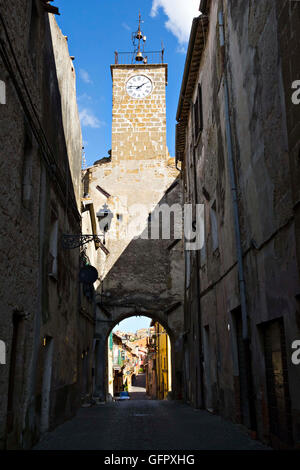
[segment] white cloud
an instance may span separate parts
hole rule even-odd
[[[131,31],[131,29],[129,25],[127,23],[123,22],[122,25],[122,27],[128,31]]]
[[[91,110],[87,108],[84,108],[79,111],[79,116],[82,126],[84,127],[99,128],[105,124],[104,122],[99,120]]]
[[[193,18],[200,15],[199,8],[200,0],[153,0],[152,5],[151,16],[154,17],[159,13],[159,9],[162,8],[168,19],[165,24],[166,28],[176,36],[180,45],[184,44],[188,42]]]
[[[92,80],[91,80],[89,75],[88,72],[83,69],[80,69],[79,73],[82,80],[86,83],[91,84],[92,82]]]
[[[180,46],[179,44],[176,50],[176,52],[181,54],[185,54],[187,53],[187,49],[184,45],[180,44]]]
[[[77,101],[80,102],[88,102],[92,101],[91,95],[90,97],[87,93],[83,93],[83,94],[77,96]]]

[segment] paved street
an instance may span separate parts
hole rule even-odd
[[[136,378],[134,383],[135,384],[131,386],[130,396],[132,401],[133,400],[143,400],[147,399],[146,390],[146,375],[144,374],[139,374]]]
[[[185,404],[179,402],[136,399],[126,401],[109,403],[88,408],[81,408],[74,419],[60,426],[53,432],[47,434],[35,448],[39,450],[205,450],[229,449],[246,450],[253,450],[266,448],[257,441],[252,440],[237,426],[205,411],[197,411]]]

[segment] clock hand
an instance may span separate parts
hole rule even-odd
[[[146,84],[148,83],[146,82],[144,82],[144,83],[137,87],[137,89],[138,89],[145,85]]]

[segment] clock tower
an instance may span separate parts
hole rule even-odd
[[[166,104],[167,66],[164,62],[164,51],[154,52],[145,52],[144,47],[146,39],[141,30],[141,18],[138,29],[132,36],[135,51],[128,53],[115,52],[115,63],[110,67],[113,85],[112,120],[112,142],[110,156],[97,161],[84,172],[86,203],[93,204],[94,216],[93,225],[106,247],[106,253],[98,249],[96,265],[102,282],[102,289],[112,292],[117,288],[120,297],[119,284],[123,286],[127,296],[132,275],[125,270],[130,267],[136,271],[143,265],[139,257],[143,257],[149,246],[155,251],[157,247],[135,241],[133,258],[126,265],[126,269],[117,269],[121,260],[125,259],[123,255],[131,252],[130,225],[138,218],[137,230],[144,238],[149,216],[163,199],[166,191],[173,183],[179,174],[174,158],[170,158],[166,143]],[[137,217],[133,207],[139,203],[145,210],[144,215]],[[92,229],[83,222],[84,233],[88,233]],[[85,216],[85,221],[90,224]],[[137,264],[136,270],[133,263]]]
[[[130,160],[166,159],[168,155],[166,143],[166,91],[168,67],[163,61],[164,51],[145,53],[140,45],[147,40],[141,30],[141,20],[139,20],[139,27],[137,32],[133,33],[133,40],[135,47],[134,53],[115,53],[115,64],[111,66],[111,71],[113,83],[112,141],[112,157],[115,161]]]

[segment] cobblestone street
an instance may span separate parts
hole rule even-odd
[[[52,432],[45,435],[41,442],[34,448],[38,450],[219,450],[252,450],[267,449],[262,444],[249,438],[246,433],[237,426],[205,411],[199,411],[179,402],[150,400],[133,400],[112,403],[86,408],[82,408],[74,419],[62,425]]]

